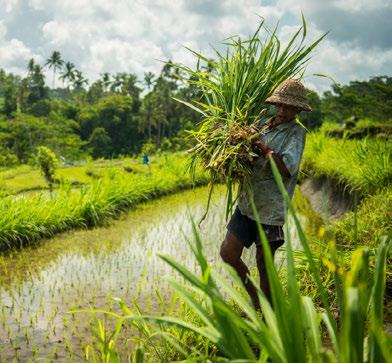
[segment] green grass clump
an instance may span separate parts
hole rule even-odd
[[[309,133],[307,137],[307,142],[304,154],[302,169],[305,174],[318,177],[325,177],[333,180],[340,184],[350,192],[356,192],[363,196],[374,194],[383,188],[391,184],[392,180],[392,141],[367,138],[360,140],[335,139],[328,137],[323,131]]]
[[[342,219],[335,222],[332,228],[336,236],[338,243],[347,247],[357,246],[359,244],[371,247],[375,247],[382,236],[386,235],[392,231],[392,187],[384,189],[376,195],[370,196],[363,200],[359,207],[354,211],[347,213]]]
[[[128,209],[131,205],[179,190],[206,183],[207,179],[204,173],[198,172],[194,181],[184,172],[186,161],[185,157],[179,155],[160,159],[149,171],[142,174],[130,174],[121,169],[107,168],[102,174],[102,178],[94,181],[78,189],[72,189],[70,184],[64,185],[56,191],[54,197],[41,193],[19,198],[9,197],[3,198],[0,208],[0,248],[3,249],[22,246],[46,237],[50,237],[59,232],[75,228],[96,226]]]

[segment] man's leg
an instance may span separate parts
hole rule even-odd
[[[223,261],[231,265],[237,272],[239,276],[243,282],[246,289],[251,298],[253,304],[256,309],[260,308],[256,290],[252,283],[248,278],[248,276],[250,273],[248,268],[242,260],[241,258],[242,252],[244,247],[241,241],[232,233],[228,231],[224,240],[221,246],[220,253]]]
[[[257,246],[256,255],[256,259],[257,267],[259,272],[260,284],[260,288],[264,293],[266,297],[272,306],[272,303],[270,287],[268,280],[267,272],[265,263],[264,258],[264,252],[262,246]],[[282,241],[277,241],[270,244],[272,257],[274,257],[276,250],[282,245]]]

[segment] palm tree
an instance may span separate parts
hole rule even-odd
[[[123,85],[124,78],[122,73],[116,73],[116,74],[112,76],[113,80],[111,83],[110,88],[111,92],[113,92],[115,93],[120,91]]]
[[[73,83],[75,90],[79,90],[83,89],[83,85],[88,84],[88,80],[85,78],[83,76],[82,72],[78,70],[75,70],[75,77],[73,81]]]
[[[42,71],[43,70],[41,66],[39,64],[35,64],[31,75],[29,78],[28,87],[29,93],[28,98],[28,102],[31,104],[43,98],[47,95],[47,91],[45,85],[45,77]]]
[[[31,58],[28,63],[27,67],[28,71],[28,75],[32,75],[34,71],[35,62],[34,58]]]
[[[111,73],[106,72],[101,74],[101,80],[105,91],[107,91],[110,85],[111,85],[110,74]]]
[[[59,78],[60,79],[63,81],[63,85],[66,79],[69,82],[73,82],[75,78],[75,68],[74,64],[70,62],[66,62],[63,70]]]
[[[147,87],[147,88],[149,91],[151,87],[154,83],[154,80],[155,76],[152,72],[145,72],[144,75],[144,83]]]
[[[48,66],[50,70],[52,67],[53,69],[53,81],[52,88],[54,88],[55,78],[56,71],[62,68],[64,62],[61,58],[61,55],[59,51],[53,51],[52,55],[46,60],[45,66]]]
[[[131,73],[127,74],[128,73],[123,73],[122,94],[125,94],[131,96],[136,100],[139,98],[140,89],[137,85],[138,81],[136,75]]]

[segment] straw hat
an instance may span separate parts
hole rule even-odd
[[[281,104],[293,106],[303,111],[307,111],[308,112],[312,110],[308,103],[308,98],[307,100],[305,88],[301,82],[297,80],[293,79],[287,79],[277,86],[272,95],[267,98],[265,102],[273,104]]]

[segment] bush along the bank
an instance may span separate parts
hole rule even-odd
[[[156,346],[163,341],[172,345],[181,359],[194,362],[205,361],[228,362],[367,362],[372,363],[389,361],[391,350],[391,339],[383,325],[383,320],[386,260],[391,250],[391,236],[383,240],[375,252],[361,247],[352,254],[351,267],[347,271],[338,264],[339,257],[334,244],[330,246],[328,259],[322,260],[314,258],[298,218],[286,193],[283,194],[292,214],[321,306],[317,306],[312,298],[302,295],[289,234],[287,239],[286,250],[287,266],[285,270],[287,287],[283,285],[274,264],[266,236],[259,225],[265,257],[268,278],[271,286],[272,306],[259,289],[262,317],[247,299],[244,287],[234,270],[229,269],[235,286],[210,265],[203,254],[202,243],[194,226],[195,243],[191,245],[200,273],[196,274],[169,256],[161,256],[187,283],[170,280],[176,292],[189,307],[194,317],[193,321],[172,316],[143,316],[137,310],[133,311],[120,300],[121,313],[107,312],[110,316],[117,318],[116,331],[113,335],[105,334],[109,338],[101,341],[101,352],[103,357],[111,361],[119,357],[115,346],[118,335],[123,326],[130,326],[138,329],[142,336],[146,336],[144,349],[138,348],[134,356],[139,355],[139,361],[154,362],[154,355],[158,350]],[[325,288],[320,272],[321,263],[331,271],[337,304],[336,314],[332,314],[330,303],[330,291]],[[181,333],[173,334],[173,327],[182,332],[193,332],[196,344],[189,344]],[[230,301],[235,301],[237,305],[248,317],[244,319],[233,307]],[[273,166],[275,177],[279,179],[277,168]],[[280,179],[279,185],[282,190],[283,185]],[[136,340],[140,345],[140,336]],[[199,344],[201,338],[205,344]]]
[[[48,148],[44,146],[39,146],[37,149],[37,161],[39,165],[41,172],[45,178],[47,182],[49,187],[50,193],[52,193],[55,174],[56,169],[58,162],[57,158],[53,151]]]
[[[207,178],[203,173],[199,172],[194,182],[190,176],[184,173],[185,167],[185,161],[183,157],[178,157],[173,160],[169,157],[165,164],[157,167],[144,175],[124,173],[108,169],[101,178],[79,189],[73,190],[70,185],[63,185],[57,190],[53,198],[49,198],[47,194],[41,193],[26,197],[15,198],[9,197],[3,199],[0,205],[0,249],[4,249],[23,246],[43,238],[50,237],[56,233],[74,228],[92,227],[100,224],[109,218],[115,217],[120,213],[128,209],[131,205],[179,190],[207,183]]]

